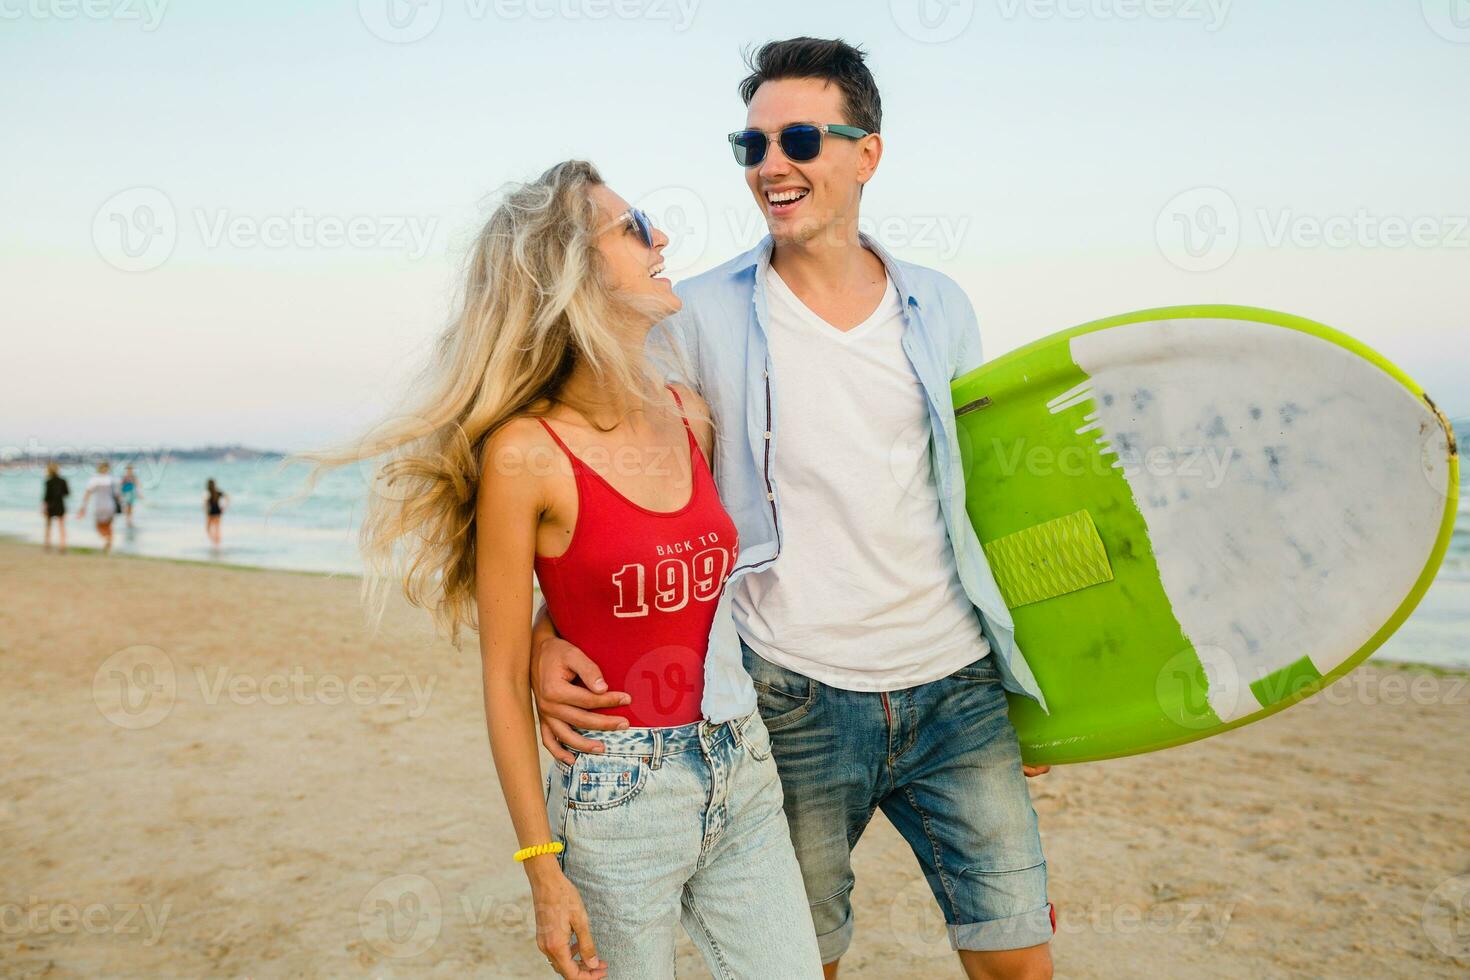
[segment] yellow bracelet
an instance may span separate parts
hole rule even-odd
[[[551,842],[523,848],[515,852],[513,856],[517,862],[523,862],[529,858],[546,854],[560,854],[564,849],[564,845],[560,842]]]

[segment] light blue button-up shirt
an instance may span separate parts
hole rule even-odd
[[[772,460],[781,449],[780,433],[774,426],[772,374],[780,368],[770,358],[765,274],[773,248],[769,235],[753,249],[676,287],[684,308],[650,334],[649,352],[673,378],[698,390],[709,405],[715,424],[714,474],[721,498],[739,532],[739,559],[720,598],[707,653],[702,713],[714,723],[742,716],[755,707],[755,692],[743,665],[738,632],[732,614],[732,586],[742,575],[770,568],[781,553],[781,488],[771,480]],[[937,495],[963,589],[976,610],[1007,689],[1046,704],[1033,674],[1014,641],[1014,625],[965,509],[964,479],[949,381],[977,367],[982,358],[978,325],[968,297],[952,279],[934,270],[895,259],[866,235],[862,243],[881,259],[903,302],[903,348],[927,398],[931,428],[931,454]]]

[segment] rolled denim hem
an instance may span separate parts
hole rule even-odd
[[[1049,905],[1035,911],[983,922],[949,925],[948,930],[951,947],[956,950],[994,951],[1026,948],[1051,942],[1053,931]]]
[[[821,960],[824,965],[838,960],[846,951],[850,947],[854,930],[853,916],[849,910],[847,918],[837,929],[817,937],[818,948]]]

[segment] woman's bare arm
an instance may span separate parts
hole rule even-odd
[[[485,454],[476,507],[476,583],[486,716],[494,764],[520,848],[553,841],[544,799],[530,684],[532,585],[537,529],[546,506],[542,482],[520,467],[504,468],[496,460],[507,458],[506,449],[523,450],[528,435],[525,426],[512,422],[493,436]],[[523,861],[537,905],[538,945],[564,976],[592,979],[601,976],[581,900],[562,873],[556,855],[543,855]],[[583,962],[573,961],[570,944],[572,931],[576,932]],[[525,458],[521,450],[513,458]]]

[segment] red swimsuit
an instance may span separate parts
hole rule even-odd
[[[535,556],[535,571],[558,634],[584,651],[601,669],[610,689],[629,692],[632,704],[603,710],[639,727],[676,726],[700,720],[708,638],[721,591],[738,555],[737,529],[720,502],[709,467],[685,418],[690,453],[692,485],[689,501],[676,511],[650,511],[627,499],[568,449],[544,418],[540,422],[570,459],[579,497],[578,512],[571,541],[565,553],[558,557]]]

